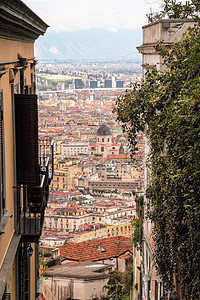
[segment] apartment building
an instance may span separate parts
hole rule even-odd
[[[79,142],[75,143],[65,144],[62,145],[62,154],[65,155],[73,155],[88,154],[89,150],[89,143]]]
[[[131,219],[135,218],[135,207],[123,207],[125,208],[113,207],[110,211],[108,207],[103,210],[97,212],[95,208],[97,206],[93,205],[94,207],[94,212],[87,212],[86,210],[71,206],[63,208],[55,209],[56,210],[50,209],[47,210],[45,215],[44,228],[46,230],[62,232],[64,234],[77,231],[82,231],[82,227],[86,225],[102,224],[106,224],[109,228],[110,225],[115,227],[125,223],[130,225]],[[106,236],[109,236],[109,231],[108,229]],[[116,237],[118,231],[114,230]],[[128,235],[125,232],[124,235]],[[105,235],[103,233],[102,237]]]
[[[99,238],[115,237],[120,236],[124,236],[130,238],[132,238],[132,224],[128,221],[127,220],[123,222],[123,219],[121,223],[120,222],[116,225],[105,226],[102,228],[95,228],[92,230],[87,230],[75,233],[74,234],[70,241],[75,242],[80,242],[92,240]]]
[[[49,185],[53,175],[53,145],[45,138],[38,146],[38,132],[37,97],[35,93],[35,73],[34,42],[39,36],[44,34],[48,26],[20,0],[0,0],[0,116],[0,231],[0,299],[25,300],[34,300],[38,298],[37,282],[39,274],[39,259],[38,244],[43,224],[44,212],[48,199]]]

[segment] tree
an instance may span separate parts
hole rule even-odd
[[[145,132],[149,140],[150,149],[149,158],[151,162],[151,180],[146,193],[150,202],[149,215],[154,223],[154,239],[155,259],[157,270],[163,281],[165,290],[173,289],[174,283],[182,295],[181,299],[199,299],[200,283],[200,83],[200,31],[198,25],[194,29],[190,29],[183,37],[181,41],[174,44],[170,50],[161,43],[157,44],[157,50],[164,59],[164,63],[167,67],[166,73],[159,73],[155,68],[151,68],[147,71],[145,80],[140,84],[134,85],[132,90],[119,97],[114,110],[117,114],[117,120],[122,122],[124,131],[128,132],[130,143],[136,147],[136,136],[139,131]]]
[[[124,284],[124,277],[123,273],[116,270],[111,272],[110,273],[110,278],[106,286],[105,287],[107,290],[107,296],[103,297],[106,299],[121,300],[129,300],[129,291],[126,290]]]
[[[152,22],[163,18],[167,15],[169,19],[182,19],[191,18],[195,20],[199,20],[200,7],[200,3],[199,0],[196,0],[186,1],[184,5],[181,1],[173,0],[163,0],[163,9],[162,11],[158,13],[154,13],[150,12],[147,16],[149,22]]]

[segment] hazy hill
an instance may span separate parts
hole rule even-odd
[[[37,58],[42,59],[56,58],[77,59],[105,59],[126,58],[136,60],[140,60],[141,56],[137,53],[136,46],[140,45],[142,40],[141,35],[142,35],[141,30],[127,30],[125,29],[114,32],[108,31],[104,29],[91,29],[87,30],[84,30],[72,32],[63,32],[57,33],[48,31],[44,36],[39,38],[36,42],[36,49],[35,53]]]

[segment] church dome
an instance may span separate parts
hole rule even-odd
[[[111,133],[110,129],[107,125],[103,124],[105,125],[102,125],[98,128],[97,133],[98,136],[104,136],[111,135]]]

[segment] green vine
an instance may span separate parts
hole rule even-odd
[[[114,111],[117,115],[117,120],[122,122],[124,131],[128,132],[130,144],[136,147],[136,137],[138,132],[143,131],[148,137],[150,148],[149,152],[151,180],[147,190],[147,196],[150,202],[149,216],[154,223],[154,239],[155,259],[157,270],[163,281],[165,290],[172,289],[176,285],[182,296],[181,300],[199,299],[200,283],[200,32],[197,26],[186,33],[180,42],[175,43],[169,51],[162,43],[157,45],[157,50],[164,59],[164,63],[167,67],[166,73],[160,73],[154,68],[150,68],[146,74],[145,82],[134,85],[132,90],[127,92],[118,98]]]
[[[136,218],[133,223],[132,225],[133,227],[133,243],[135,247],[137,247],[141,246],[143,234],[143,217],[141,216],[137,218]]]
[[[45,256],[41,249],[39,251],[39,259],[40,271],[40,275],[42,278],[47,276],[48,267],[47,262],[45,258]]]

